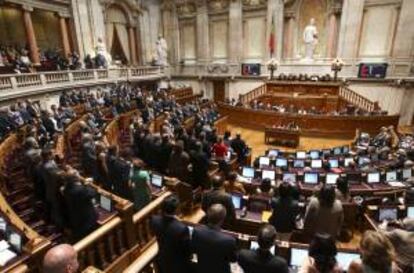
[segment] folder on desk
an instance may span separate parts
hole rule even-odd
[[[266,222],[266,224],[269,220],[272,214],[272,212],[270,211],[263,211],[262,214],[262,222]]]
[[[15,257],[18,256],[14,252],[8,249],[6,249],[0,252],[0,266],[4,266],[11,260]]]

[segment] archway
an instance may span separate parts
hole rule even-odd
[[[106,28],[107,46],[110,53],[114,61],[118,60],[126,60],[127,63],[131,63],[131,52],[129,40],[128,27],[129,23],[127,15],[121,7],[115,4],[107,8]]]

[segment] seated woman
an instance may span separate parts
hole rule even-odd
[[[352,198],[349,191],[349,186],[348,182],[345,178],[341,177],[339,177],[336,182],[336,188],[335,192],[336,198],[342,202],[343,203],[348,203],[352,201]]]
[[[149,185],[149,180],[150,178],[148,172],[142,169],[143,162],[139,160],[133,160],[133,173],[131,178],[131,182],[132,186],[134,207],[137,210],[139,210],[146,206],[151,200],[151,191]]]
[[[312,240],[309,248],[308,257],[304,259],[303,264],[297,273],[341,273],[342,271],[338,265],[336,260],[337,250],[334,239],[328,234],[317,233]]]
[[[305,231],[310,238],[317,233],[328,233],[335,239],[338,235],[341,229],[344,216],[342,202],[335,197],[335,188],[329,185],[324,185],[320,190],[317,196],[311,198],[306,210],[305,216],[304,227]]]
[[[246,194],[246,190],[244,188],[243,184],[237,181],[237,173],[233,172],[231,172],[228,176],[228,180],[224,182],[224,187],[226,192],[231,193],[233,192],[234,193]]]
[[[361,253],[361,260],[352,261],[348,269],[348,273],[395,273],[399,272],[398,267],[395,263],[395,254],[394,247],[384,234],[376,231],[368,230],[363,235],[361,240],[359,249]]]

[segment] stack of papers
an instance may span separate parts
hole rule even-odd
[[[9,249],[10,246],[7,241],[3,240],[1,241],[0,242],[0,266],[5,266],[9,261],[17,256],[17,254],[10,250]]]

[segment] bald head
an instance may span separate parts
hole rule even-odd
[[[207,215],[208,223],[213,226],[220,227],[224,221],[226,216],[226,211],[225,207],[221,204],[215,204],[211,205],[207,212]]]
[[[79,265],[77,259],[77,254],[75,250],[71,245],[66,244],[62,244],[54,247],[49,250],[46,254],[43,260],[43,272],[54,273],[74,273],[78,271]]]

